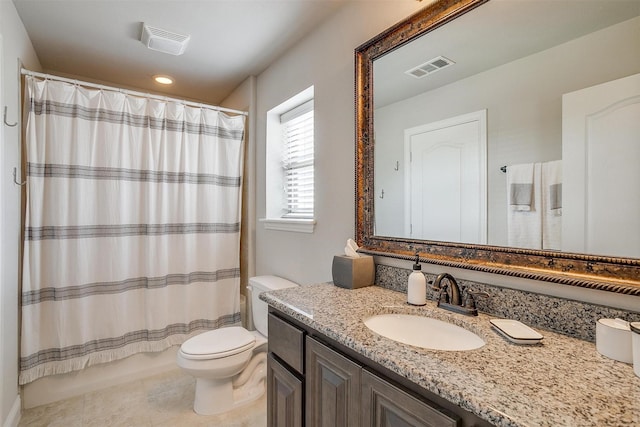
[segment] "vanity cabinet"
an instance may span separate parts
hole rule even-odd
[[[413,396],[380,377],[376,374],[311,337],[306,337],[306,370],[305,374],[306,390],[305,408],[306,412],[306,426],[325,426],[348,427],[354,426],[371,427],[391,426],[396,427],[457,427],[459,418],[445,414],[426,402]]]
[[[411,395],[366,369],[362,371],[362,394],[361,405],[362,427],[373,427],[456,427],[462,424],[460,418],[452,414],[446,414],[437,408]]]
[[[267,371],[267,426],[290,427],[300,427],[304,425],[303,419],[304,391],[304,342],[305,332],[301,329],[269,313],[268,320],[268,344]]]
[[[267,360],[267,392],[268,396],[267,417],[269,426],[298,427],[303,425],[302,421],[303,413],[302,409],[303,405],[303,382],[294,374],[270,354]]]
[[[307,426],[332,426],[341,427],[360,426],[361,372],[363,367],[312,338],[307,336],[306,343],[306,369],[305,376],[306,384],[305,417]]]
[[[269,348],[267,381],[268,405],[268,427],[295,427],[299,426],[316,427],[380,427],[384,426],[403,427],[458,427],[488,425],[480,420],[469,422],[469,417],[461,417],[449,408],[444,408],[424,396],[406,389],[379,375],[366,360],[349,356],[328,345],[325,341],[330,341],[314,330],[295,325],[270,312],[269,317]]]

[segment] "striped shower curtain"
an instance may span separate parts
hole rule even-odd
[[[181,103],[134,96],[106,89],[93,89],[58,81],[27,77],[26,100],[27,201],[24,238],[20,383],[25,384],[43,376],[69,372],[99,363],[117,360],[139,352],[160,351],[180,343],[198,331],[239,323],[239,248],[244,116],[228,116],[214,109],[191,107]]]

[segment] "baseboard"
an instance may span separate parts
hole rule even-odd
[[[21,416],[21,404],[20,395],[17,395],[13,405],[6,419],[4,420],[3,427],[17,427],[19,423]]]

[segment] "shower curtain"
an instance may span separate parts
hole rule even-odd
[[[91,89],[74,84],[28,76],[26,80],[26,111],[27,199],[24,240],[20,385],[44,376],[75,371],[94,364],[120,359],[140,352],[161,351],[201,331],[239,323],[239,252],[244,116],[229,116],[213,109],[188,106],[178,102],[133,96],[116,90]]]

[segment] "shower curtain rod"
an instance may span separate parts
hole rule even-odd
[[[248,112],[216,106],[193,102],[175,98],[141,92],[104,85],[96,84],[82,81],[75,79],[69,79],[58,76],[36,72],[21,68],[21,74],[46,79],[55,80],[91,88],[111,90],[135,96],[149,98],[166,101],[171,101],[190,106],[211,109],[222,112],[248,116]]]

